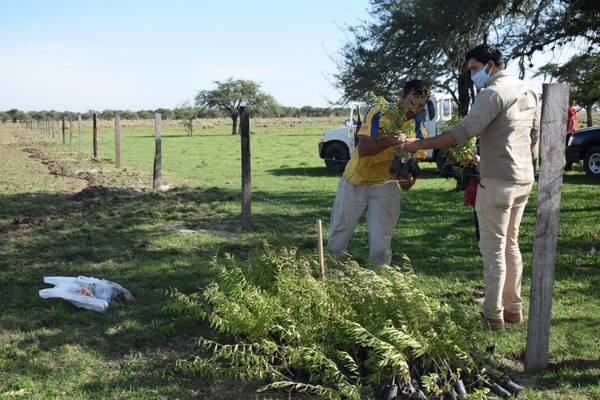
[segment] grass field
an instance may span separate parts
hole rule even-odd
[[[251,120],[254,232],[239,233],[240,187],[240,138],[231,134],[228,120],[219,120],[197,126],[191,138],[177,121],[163,121],[163,183],[177,185],[171,191],[155,193],[145,190],[115,190],[124,187],[150,187],[154,141],[152,122],[124,121],[122,137],[123,169],[116,171],[113,165],[113,127],[108,121],[100,124],[100,161],[91,161],[91,132],[88,124],[84,133],[85,154],[79,156],[76,136],[72,146],[10,125],[0,127],[0,287],[0,398],[68,399],[97,398],[133,399],[252,398],[254,385],[230,381],[216,382],[188,375],[176,368],[175,361],[194,354],[194,336],[211,332],[187,319],[173,319],[160,310],[170,288],[193,293],[209,278],[211,258],[226,252],[245,259],[260,251],[265,240],[273,247],[296,247],[305,252],[315,252],[315,219],[322,218],[326,226],[339,177],[326,171],[316,151],[323,129],[338,125],[341,121],[325,119],[303,120]],[[552,366],[547,372],[535,375],[522,374],[521,362],[526,340],[526,326],[510,326],[505,333],[489,333],[505,363],[526,385],[525,399],[600,399],[600,254],[591,248],[600,250],[600,183],[585,177],[579,165],[564,177],[550,351]],[[434,176],[433,165],[424,164],[427,173],[402,198],[402,212],[393,240],[394,258],[407,253],[426,290],[437,297],[457,299],[473,309],[472,290],[482,286],[481,262],[474,233],[472,209],[462,205],[462,193],[454,191],[455,182]],[[43,275],[90,275],[117,281],[136,295],[134,304],[113,304],[104,316],[78,309],[63,301],[39,299]],[[529,299],[532,238],[535,225],[535,189],[524,217],[521,233],[521,247],[526,265],[523,293]],[[359,262],[367,262],[367,232],[363,223],[356,232],[349,248]],[[167,228],[179,226],[204,231],[187,235]]]

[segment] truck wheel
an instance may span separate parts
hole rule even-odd
[[[332,171],[341,172],[344,170],[345,166],[349,159],[349,155],[348,150],[343,144],[339,143],[332,143],[325,148],[324,156],[325,162],[327,169]]]
[[[600,146],[596,146],[588,150],[584,158],[584,168],[587,175],[593,177],[600,178]]]

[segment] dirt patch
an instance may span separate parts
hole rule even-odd
[[[74,171],[69,168],[69,166],[54,159],[49,155],[39,149],[33,148],[25,148],[23,151],[29,154],[31,158],[38,160],[48,168],[50,175],[81,179],[87,181],[89,185],[94,185],[97,180],[95,174],[90,171]]]
[[[78,215],[82,211],[82,207],[76,203],[69,203],[59,207],[48,206],[45,211],[44,215],[38,216],[27,216],[14,218],[8,222],[0,224],[0,234],[10,234],[8,233],[23,231],[41,226],[52,221],[58,221]]]
[[[89,186],[78,192],[74,194],[69,198],[74,201],[81,201],[94,198],[101,197],[108,195],[110,192],[108,188],[100,186]]]
[[[41,225],[49,218],[46,217],[23,217],[19,218],[14,218],[10,223],[0,224],[0,234],[6,234],[11,232],[24,230],[33,227]]]

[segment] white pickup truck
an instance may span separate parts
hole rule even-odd
[[[319,155],[324,161],[327,168],[334,171],[343,171],[355,147],[358,143],[358,139],[357,132],[362,122],[359,104],[353,104],[350,108],[350,118],[345,121],[344,126],[326,130],[319,145]],[[433,137],[440,133],[444,123],[452,118],[452,98],[448,95],[436,94],[435,96],[431,96],[424,111],[422,120],[429,135],[429,137]],[[437,151],[428,150],[428,160],[437,161]]]

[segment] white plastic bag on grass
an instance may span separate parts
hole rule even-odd
[[[124,296],[126,300],[131,301],[134,299],[130,292],[118,284],[107,280],[90,277],[81,276],[77,277],[67,277],[53,276],[43,278],[45,283],[55,285],[55,287],[40,290],[39,294],[42,299],[55,298],[61,298],[69,301],[78,307],[98,312],[105,312],[108,307],[110,302],[120,295]]]

